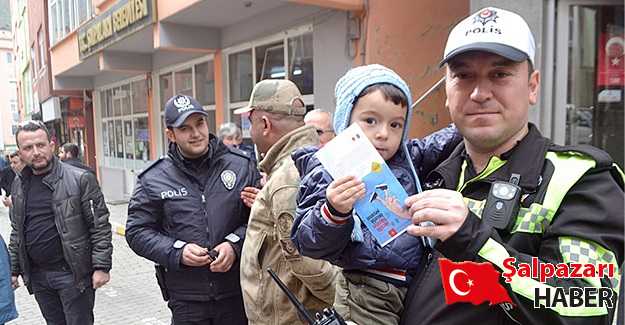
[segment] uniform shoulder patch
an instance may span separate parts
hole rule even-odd
[[[161,156],[160,158],[155,161],[151,163],[138,174],[137,177],[140,178],[144,175],[150,170],[156,166],[170,159],[168,156]]]

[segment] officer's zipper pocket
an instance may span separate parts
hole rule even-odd
[[[92,216],[94,225],[97,226],[98,221],[96,217],[94,206],[93,200],[89,200],[90,205],[90,209]]]
[[[430,270],[431,263],[434,261],[435,255],[435,253],[432,249],[427,255],[424,267],[423,267],[421,272],[417,275],[417,279],[415,279],[417,284],[416,289],[415,287],[415,292],[419,292],[419,289],[423,286],[423,282],[424,282],[428,275],[433,270]]]

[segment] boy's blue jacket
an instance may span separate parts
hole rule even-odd
[[[314,155],[319,148],[307,147],[295,151],[292,156],[302,178],[298,195],[296,218],[292,227],[291,238],[302,255],[326,260],[347,270],[365,270],[375,269],[380,270],[399,269],[408,271],[406,282],[387,278],[383,279],[403,286],[418,267],[424,249],[420,238],[404,233],[386,246],[382,248],[366,227],[362,226],[363,241],[352,240],[352,232],[354,225],[354,218],[349,218],[347,223],[339,225],[329,223],[321,215],[320,210],[326,200],[326,189],[332,179]],[[420,140],[408,140],[406,144],[411,159],[419,175],[425,175],[449,155],[461,138],[454,126],[450,126]],[[387,163],[398,180],[410,195],[416,194],[416,187],[409,162],[406,158],[403,150],[399,150]]]
[[[18,315],[15,304],[14,293],[11,283],[11,271],[9,255],[6,245],[2,237],[0,235],[0,324],[3,324],[12,320],[18,317]]]

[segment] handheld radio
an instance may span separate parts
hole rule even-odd
[[[286,294],[288,298],[291,302],[296,308],[301,318],[307,323],[311,325],[346,325],[346,323],[338,313],[332,308],[328,309],[324,309],[322,313],[316,313],[315,318],[311,316],[310,312],[308,312],[304,306],[294,295],[288,288],[279,278],[271,268],[268,268],[267,271],[282,291]]]

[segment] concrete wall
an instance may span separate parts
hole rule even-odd
[[[314,82],[315,108],[333,112],[335,110],[334,91],[334,87],[337,81],[351,66],[351,60],[348,55],[347,50],[347,19],[348,13],[339,11],[334,11],[324,18],[316,20],[313,24],[313,48]]]
[[[545,18],[544,0],[526,0],[522,1],[514,0],[471,0],[471,12],[475,12],[484,7],[491,6],[515,12],[523,17],[530,27],[534,36],[536,44],[535,68],[542,71],[543,61],[543,32],[544,26],[543,22]],[[540,129],[543,122],[541,119],[541,110],[550,110],[551,106],[544,101],[545,91],[552,91],[543,84],[541,88],[541,92],[537,104],[532,108],[530,108],[529,117],[530,122],[537,124]]]
[[[438,63],[441,59],[448,33],[455,24],[469,13],[469,0],[448,1],[426,0],[422,1],[406,0],[395,0],[391,7],[386,0],[370,0],[364,23],[365,44],[359,46],[364,49],[364,63],[361,56],[355,59],[356,64],[363,64],[379,63],[387,66],[401,75],[409,83],[414,101],[441,78],[444,74],[443,70],[438,68]],[[444,91],[438,91],[418,108],[411,123],[411,137],[420,137],[426,135],[447,125],[450,121],[448,113],[444,105]]]

